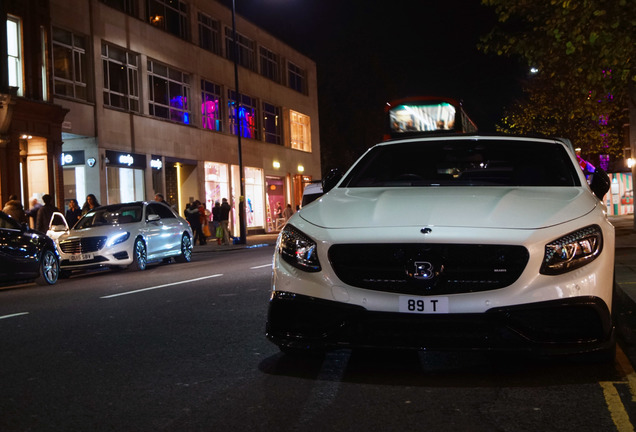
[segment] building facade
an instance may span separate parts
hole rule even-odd
[[[320,176],[320,155],[316,69],[314,62],[241,17],[236,17],[236,55],[232,27],[232,11],[214,0],[49,0],[48,52],[45,58],[51,62],[48,83],[52,104],[65,114],[59,125],[62,143],[53,177],[60,204],[75,198],[82,204],[88,194],[94,194],[101,204],[150,199],[161,192],[168,202],[181,212],[190,201],[201,200],[209,209],[224,197],[234,204],[233,220],[234,232],[238,234],[237,213],[242,181],[246,206],[246,223],[248,232],[270,231],[274,226],[273,215],[278,205],[300,204],[304,184]],[[234,59],[238,66],[239,97],[236,91]],[[243,178],[239,169],[239,155],[243,166]],[[28,196],[36,192],[29,187]]]

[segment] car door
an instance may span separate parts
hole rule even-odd
[[[155,214],[159,215],[161,224],[162,233],[158,247],[163,253],[170,253],[176,251],[180,251],[181,243],[181,236],[182,228],[179,221],[169,207],[161,203],[149,203],[149,206]]]
[[[152,259],[157,256],[163,254],[164,250],[164,245],[163,247],[165,233],[160,217],[151,205],[145,205],[144,208],[145,216],[143,220],[144,226],[143,231],[146,239],[147,253],[149,259]]]
[[[32,278],[38,276],[38,248],[39,238],[38,234],[27,231],[25,227],[4,213],[0,213],[0,282]]]

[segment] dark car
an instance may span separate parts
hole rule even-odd
[[[44,234],[29,228],[6,214],[0,211],[0,285],[5,285],[10,283],[25,282],[34,280],[41,285],[51,285],[56,283],[60,270],[59,258],[54,241]]]

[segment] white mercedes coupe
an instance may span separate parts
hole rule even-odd
[[[609,223],[602,199],[610,185],[607,174],[599,169],[589,174],[580,169],[574,149],[568,140],[491,135],[440,135],[382,142],[368,150],[343,176],[332,172],[324,181],[324,195],[292,216],[279,236],[273,262],[272,288],[265,335],[284,352],[293,353],[351,347],[508,350],[546,354],[593,354],[613,359],[615,344],[612,310],[614,261],[614,227]]]

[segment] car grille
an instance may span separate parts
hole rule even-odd
[[[329,258],[331,265],[339,279],[351,286],[374,290],[419,295],[440,295],[484,291],[502,288],[512,284],[518,279],[527,264],[530,255],[524,246],[496,245],[444,244],[341,244],[332,246],[329,250]]]
[[[107,236],[101,236],[99,237],[92,237],[74,238],[67,240],[60,241],[59,245],[62,252],[69,254],[73,254],[95,252],[102,248],[107,239]]]

